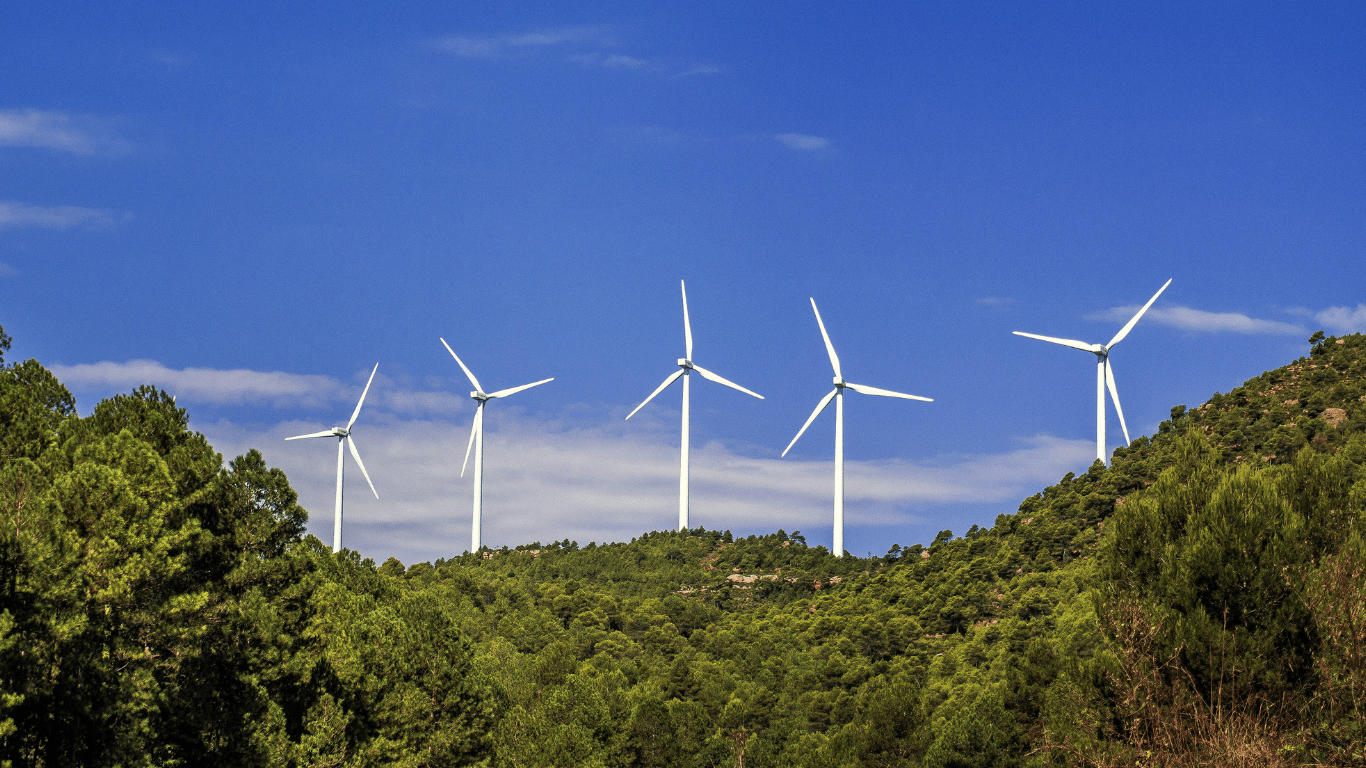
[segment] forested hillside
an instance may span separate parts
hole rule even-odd
[[[1366,765],[1366,380],[1361,361],[1366,336],[1316,337],[1310,355],[1190,409],[1178,405],[1157,433],[1116,452],[1113,465],[1062,479],[993,523],[871,558],[835,558],[795,532],[744,538],[709,530],[651,533],[621,544],[536,543],[409,565],[335,554],[302,530],[306,517],[285,477],[254,452],[224,463],[166,394],[147,387],[106,401],[80,419],[70,393],[35,360],[0,367],[0,761],[19,766],[186,765],[801,766],[1252,765]]]

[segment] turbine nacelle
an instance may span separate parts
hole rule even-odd
[[[1097,386],[1097,458],[1104,463],[1106,459],[1104,398],[1107,388],[1116,410],[1127,445],[1131,442],[1118,396],[1112,365],[1108,358],[1110,350],[1126,337],[1136,324],[1171,283],[1170,278],[1132,317],[1107,344],[1091,343],[1075,340],[1014,331],[1016,335],[1040,340],[1096,354],[1098,363]]]
[[[288,440],[333,437],[339,438],[338,448],[337,479],[334,524],[333,551],[338,553],[342,547],[343,456],[343,444],[348,448],[377,500],[378,495],[370,479],[353,440],[350,435],[350,429],[355,424],[378,368],[376,364],[346,427],[334,427],[328,430],[285,438]]]
[[[815,302],[812,297],[810,300],[834,374],[832,378],[834,388],[820,400],[811,414],[781,455],[785,457],[807,429],[832,401],[838,402],[835,431],[835,463],[833,552],[836,557],[843,556],[844,502],[843,391],[847,388],[862,394],[932,402],[932,399],[848,382],[842,376],[840,362]]]
[[[762,396],[728,380],[713,372],[694,364],[692,360],[693,344],[685,283],[680,280],[684,324],[685,346],[685,356],[676,360],[680,370],[670,373],[651,394],[625,417],[627,421],[664,390],[680,379],[684,381],[682,398],[679,497],[679,531],[689,528],[689,452],[690,448],[689,417],[689,394],[691,382],[691,373],[695,372],[702,378],[728,387],[760,399]]]

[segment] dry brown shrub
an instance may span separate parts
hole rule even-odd
[[[1162,651],[1162,638],[1169,636],[1160,618],[1136,601],[1118,601],[1102,614],[1112,662],[1105,673],[1114,693],[1108,720],[1081,697],[1065,706],[1082,726],[1061,734],[1045,728],[1040,752],[1050,764],[1119,768],[1123,766],[1160,766],[1164,768],[1279,768],[1283,766],[1322,766],[1326,768],[1361,768],[1366,766],[1366,546],[1357,535],[1336,554],[1324,559],[1317,568],[1300,575],[1303,597],[1314,618],[1322,646],[1314,658],[1319,678],[1312,694],[1300,702],[1273,702],[1242,688],[1237,667],[1224,661],[1239,658],[1232,647],[1222,648],[1218,679],[1208,681],[1206,699],[1181,663],[1182,646]],[[1097,738],[1078,738],[1073,734],[1090,732]]]
[[[1359,536],[1353,536],[1341,551],[1325,559],[1317,570],[1304,578],[1304,599],[1314,617],[1321,639],[1321,649],[1315,659],[1319,680],[1315,693],[1302,709],[1300,741],[1307,758],[1320,765],[1366,766],[1366,550]]]
[[[1240,687],[1239,670],[1224,660],[1237,657],[1232,648],[1222,648],[1219,678],[1211,681],[1209,701],[1200,695],[1193,679],[1179,661],[1183,649],[1180,645],[1165,653],[1159,650],[1167,629],[1136,601],[1119,602],[1103,615],[1113,661],[1106,673],[1115,694],[1112,719],[1102,727],[1098,739],[1081,740],[1044,730],[1042,753],[1054,764],[1118,768],[1122,766],[1150,766],[1166,768],[1275,768],[1291,766],[1279,707]]]

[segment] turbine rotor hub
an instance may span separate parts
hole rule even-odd
[[[834,376],[833,381],[834,385],[839,388],[843,388],[846,386],[846,382],[839,376]]]
[[[489,399],[489,396],[482,392],[478,391],[471,391],[469,396],[473,399],[483,402]]]
[[[686,370],[692,369],[694,367],[692,361],[686,358],[678,358],[678,366]]]

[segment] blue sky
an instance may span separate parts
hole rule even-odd
[[[369,556],[419,560],[459,553],[468,544],[469,484],[457,476],[473,411],[468,384],[437,341],[444,336],[490,389],[556,376],[555,382],[489,406],[485,541],[618,540],[672,524],[676,499],[678,389],[622,422],[683,355],[678,280],[687,279],[698,363],[765,395],[762,402],[700,380],[693,385],[694,523],[746,533],[796,528],[828,546],[833,413],[822,417],[784,460],[777,456],[830,385],[830,371],[807,297],[816,297],[849,380],[935,398],[932,404],[851,395],[847,403],[848,549],[861,554],[989,523],[1045,484],[1088,465],[1094,432],[1093,359],[1009,334],[1013,330],[1103,342],[1169,277],[1175,282],[1112,357],[1131,434],[1150,434],[1176,403],[1194,404],[1305,352],[1308,333],[1366,331],[1362,220],[1366,209],[1366,10],[1358,4],[862,4],[606,4],[280,4],[264,10],[205,4],[9,2],[0,30],[0,322],[16,340],[11,358],[35,357],[65,377],[86,413],[99,398],[148,381],[176,393],[199,429],[229,456],[254,446],[291,475],[322,539],[331,540],[332,451],[320,441],[284,443],[282,437],[344,423],[374,362],[381,367],[355,436],[382,499],[375,501],[349,468],[346,542]],[[1111,409],[1110,447],[1123,438]]]

